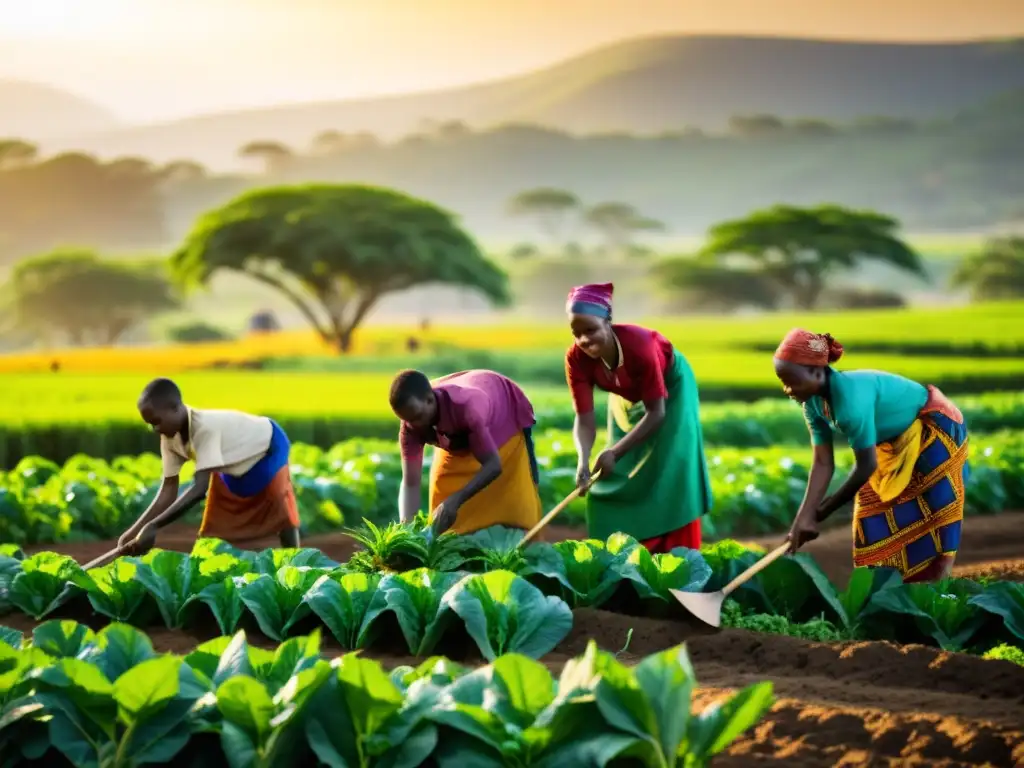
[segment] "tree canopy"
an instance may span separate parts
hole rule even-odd
[[[486,258],[472,238],[461,228],[453,214],[433,204],[390,189],[355,185],[276,186],[248,192],[201,217],[172,259],[172,270],[188,285],[203,285],[220,270],[238,271],[275,288],[290,300],[324,340],[346,353],[350,348],[354,332],[382,296],[426,284],[441,283],[473,288],[500,306],[511,301],[506,273]]]
[[[900,224],[894,219],[872,211],[852,210],[833,205],[804,208],[781,205],[754,212],[743,218],[723,222],[711,228],[708,241],[697,258],[671,260],[660,267],[662,277],[678,287],[688,286],[714,292],[721,302],[734,305],[751,304],[775,307],[786,297],[800,309],[814,309],[833,275],[855,268],[864,260],[876,260],[924,278],[926,274],[920,256],[896,234]],[[762,301],[751,301],[750,291],[755,284],[762,295]]]
[[[162,175],[145,160],[126,158],[107,163],[79,153],[69,153],[30,163],[20,142],[0,143],[0,251],[0,262],[7,262],[18,257],[62,247],[66,243],[83,243],[95,248],[150,249],[164,245],[164,202],[161,196]]]
[[[989,240],[983,249],[964,260],[953,274],[952,285],[957,288],[965,288],[970,292],[972,299],[977,301],[1018,299],[1024,297],[1024,238],[1016,235]]]
[[[6,303],[17,328],[37,337],[48,338],[61,333],[73,344],[97,343],[113,344],[128,330],[146,318],[179,306],[163,260],[131,261],[104,260],[92,251],[67,249],[21,260],[13,269],[5,290]]]
[[[521,191],[508,202],[508,212],[514,216],[530,216],[536,219],[540,228],[553,245],[558,248],[562,246],[571,214],[578,211],[581,204],[579,198],[570,191],[547,187],[541,187]]]
[[[643,215],[632,205],[620,202],[605,202],[593,206],[586,211],[585,220],[602,238],[602,247],[606,252],[619,255],[639,255],[646,252],[635,243],[635,236],[642,232],[660,232],[665,230],[665,225],[657,220]]]

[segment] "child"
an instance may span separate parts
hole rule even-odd
[[[400,518],[404,522],[411,520],[419,509],[423,454],[425,445],[435,446],[430,482],[429,503],[435,531],[465,534],[495,525],[530,529],[540,520],[541,506],[538,488],[539,477],[532,437],[535,420],[532,405],[519,387],[511,380],[492,371],[478,370],[456,373],[432,382],[420,371],[406,370],[395,376],[390,393],[390,405],[401,421],[400,436],[403,476],[399,499]]]
[[[278,533],[282,547],[299,547],[299,516],[288,464],[290,443],[282,429],[270,419],[230,410],[199,410],[184,405],[179,387],[169,379],[159,377],[145,387],[138,401],[140,415],[160,436],[163,477],[159,492],[151,505],[119,540],[119,545],[126,554],[143,554],[155,545],[157,530],[177,520],[205,496],[206,502],[199,537],[217,537],[234,544]],[[180,471],[187,460],[196,461],[193,485],[178,497]]]

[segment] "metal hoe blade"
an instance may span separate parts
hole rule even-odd
[[[721,591],[710,593],[687,592],[671,589],[671,593],[682,606],[691,614],[704,623],[716,628],[721,627],[721,610],[726,595]]]
[[[735,578],[720,591],[711,593],[687,592],[671,589],[671,593],[684,608],[697,618],[706,624],[717,628],[721,626],[721,608],[726,597],[759,572],[788,551],[789,547],[788,541],[776,548]]]

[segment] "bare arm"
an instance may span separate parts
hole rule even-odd
[[[461,490],[453,494],[451,499],[459,507],[489,485],[501,475],[503,468],[498,452],[493,452],[484,457],[480,469]]]
[[[818,522],[822,522],[840,508],[853,501],[857,493],[868,481],[877,467],[876,449],[872,446],[867,448],[854,451],[855,465],[846,479],[836,493],[820,502],[816,507],[816,517]]]
[[[149,506],[137,520],[122,535],[121,540],[126,541],[134,539],[145,525],[166,511],[174,502],[177,498],[180,480],[178,476],[163,478],[157,494]]]
[[[400,521],[404,523],[409,523],[414,519],[419,510],[421,495],[422,471],[421,463],[412,461],[408,458],[402,457],[402,471],[403,475],[398,498]]]
[[[834,474],[835,465],[834,456],[834,449],[832,443],[813,446],[813,460],[803,501],[797,515],[814,515],[824,499]]]
[[[578,457],[578,468],[586,468],[589,472],[591,456],[597,433],[596,423],[594,411],[581,414],[576,414],[573,429],[573,438]]]
[[[645,402],[645,414],[633,428],[609,449],[617,460],[633,448],[642,444],[658,431],[665,419],[666,412],[665,408],[666,402],[663,397],[649,402]]]
[[[157,528],[165,527],[179,519],[197,503],[205,498],[208,490],[212,470],[202,470],[195,473],[193,484],[160,514],[150,522]]]

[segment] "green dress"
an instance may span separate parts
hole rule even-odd
[[[598,479],[587,495],[587,521],[589,536],[603,540],[615,532],[623,532],[641,540],[658,537],[686,526],[709,511],[712,501],[709,472],[704,452],[697,383],[691,367],[682,354],[676,349],[673,368],[665,373],[667,396],[665,418],[655,434],[620,458],[611,476]],[[644,415],[643,403],[631,404],[615,394],[609,394],[609,445],[621,439]]]

